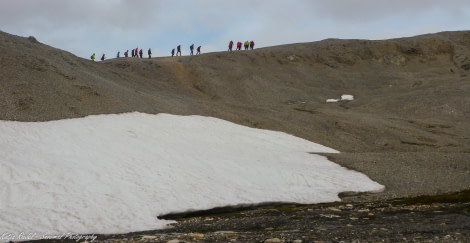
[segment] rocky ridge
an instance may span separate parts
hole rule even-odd
[[[355,208],[373,211],[373,207],[362,206],[369,204],[385,209],[391,200],[429,196],[437,197],[470,189],[470,79],[470,31],[456,31],[387,40],[341,40],[335,39],[262,48],[250,51],[208,53],[203,55],[146,59],[122,58],[96,62],[79,58],[70,53],[42,44],[33,37],[25,38],[0,32],[0,120],[43,121],[80,117],[88,115],[128,112],[164,113],[213,116],[251,127],[282,131],[338,150],[343,153],[325,155],[338,164],[364,173],[387,188],[384,192],[373,194],[345,193],[342,197],[344,205],[350,204]],[[428,220],[427,216],[440,211],[449,219],[455,216],[468,218],[468,201],[445,204],[429,204],[429,213],[417,219],[427,223],[432,230],[424,232],[407,224],[377,236],[359,233],[361,229],[372,231],[376,226],[358,212],[351,210],[332,223],[331,227],[342,232],[339,239],[329,235],[312,235],[306,231],[291,237],[281,236],[282,231],[299,230],[288,227],[298,218],[315,216],[314,220],[304,220],[305,228],[321,229],[314,222],[328,223],[329,219],[318,215],[338,215],[327,210],[320,211],[315,204],[293,211],[289,220],[273,222],[262,229],[249,229],[248,225],[260,224],[269,218],[245,217],[247,228],[227,227],[223,230],[239,232],[235,238],[242,242],[242,235],[259,235],[252,240],[261,241],[268,239],[339,242],[351,242],[358,238],[376,241],[382,236],[390,241],[467,241],[469,220],[456,224],[446,221]],[[182,220],[178,225],[187,225],[188,229],[178,231],[178,227],[156,234],[204,234],[203,241],[217,241],[216,230],[224,221],[214,220],[213,229],[200,228],[204,218],[196,218],[193,225],[190,220]],[[355,98],[327,104],[326,99],[338,98],[345,94]],[[395,215],[404,222],[409,219],[399,212],[411,212],[398,207]],[[392,217],[384,228],[391,229],[398,223]],[[273,211],[260,209],[249,213],[261,212],[268,217]],[[413,215],[420,215],[420,204],[415,204]],[[227,215],[224,220],[235,222],[240,218]],[[414,231],[421,232],[422,239],[413,238]],[[397,232],[402,232],[403,238],[394,238]],[[282,218],[282,209],[275,218]],[[189,237],[175,239],[191,241]],[[346,232],[356,232],[358,237]],[[409,233],[403,233],[407,228],[411,229]]]

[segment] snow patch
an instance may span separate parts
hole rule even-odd
[[[77,234],[102,233],[121,233],[164,228],[170,221],[156,219],[159,215],[190,210],[200,210],[229,205],[279,202],[316,203],[338,201],[338,193],[346,191],[380,191],[383,186],[371,180],[365,175],[342,167],[315,153],[337,153],[338,151],[285,133],[249,128],[215,118],[198,116],[154,115],[138,113],[90,116],[83,118],[44,122],[28,122],[0,121],[0,231],[12,234],[35,232],[40,236],[46,233],[51,235],[72,232]]]
[[[354,100],[354,96],[353,95],[349,95],[345,94],[341,96],[341,100],[346,100],[350,101]]]
[[[326,103],[333,103],[341,101],[350,101],[354,100],[354,96],[353,95],[343,94],[340,99],[328,99],[327,98]]]

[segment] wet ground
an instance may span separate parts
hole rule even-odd
[[[224,208],[188,214],[168,215],[163,218],[178,220],[170,229],[111,235],[96,235],[94,242],[244,242],[396,242],[470,242],[470,190],[453,194],[437,196],[429,196],[383,201],[352,203],[334,203],[310,205],[267,205],[240,209]]]

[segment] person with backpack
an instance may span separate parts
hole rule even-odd
[[[124,56],[127,57],[128,57],[128,51],[127,49],[125,53],[124,51]]]
[[[181,57],[181,45],[178,45],[177,48],[176,56],[178,56],[178,52]]]
[[[197,47],[197,51],[196,55],[199,55],[200,54],[201,46],[199,46]]]
[[[193,43],[190,47],[190,55],[193,55],[194,45]]]
[[[150,48],[149,47],[148,52],[149,59],[151,59],[151,55],[152,53]]]
[[[175,53],[175,49],[173,48],[171,52],[172,56],[173,57]]]
[[[254,46],[255,44],[253,40],[250,42],[250,49],[253,50],[254,48]]]
[[[139,56],[139,50],[137,47],[134,52],[135,52],[135,57],[138,58]]]
[[[104,52],[101,58],[101,61],[104,61],[105,59],[105,55]]]
[[[237,43],[237,50],[241,50],[242,43],[239,41]]]
[[[143,51],[141,48],[139,52],[140,58],[143,58]]]
[[[95,54],[94,52],[91,56],[91,60],[94,61],[95,61]]]
[[[246,50],[248,50],[249,46],[249,41],[245,41],[244,44],[245,51]]]
[[[233,45],[233,41],[230,41],[228,47],[228,51],[230,51],[231,53]]]

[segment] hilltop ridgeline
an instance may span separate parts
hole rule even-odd
[[[442,142],[439,134],[431,133],[427,127],[451,127],[457,131],[461,129],[459,122],[468,120],[470,106],[468,98],[468,74],[470,70],[470,31],[434,33],[415,37],[377,41],[329,39],[317,42],[285,45],[257,49],[249,51],[207,53],[199,56],[163,57],[148,59],[119,58],[97,63],[77,57],[70,53],[39,43],[34,37],[24,38],[0,32],[1,66],[0,120],[41,121],[79,117],[88,115],[137,111],[149,113],[168,113],[186,115],[196,114],[218,117],[248,126],[284,131],[313,141],[325,141],[326,145],[343,148],[349,151],[387,149],[414,150],[423,148],[453,150],[463,142],[467,148],[468,141],[454,138]],[[326,105],[326,99],[339,97],[343,94],[353,95],[356,100]],[[388,136],[376,138],[368,138],[362,134],[383,131]],[[408,140],[410,128],[414,136]]]

